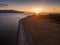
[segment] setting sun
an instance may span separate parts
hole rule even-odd
[[[38,14],[43,11],[41,10],[43,9],[38,8],[34,8],[36,9],[33,9],[33,12],[37,14]]]

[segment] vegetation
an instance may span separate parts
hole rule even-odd
[[[57,24],[60,24],[60,14],[49,14],[48,18],[51,20],[49,21]]]
[[[0,10],[0,13],[25,13],[23,11],[19,11],[13,10]]]

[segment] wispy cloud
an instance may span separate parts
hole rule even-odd
[[[8,5],[6,4],[0,4],[0,7],[8,7]]]

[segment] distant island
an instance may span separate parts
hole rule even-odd
[[[19,11],[13,10],[0,10],[0,13],[25,13],[23,11]]]

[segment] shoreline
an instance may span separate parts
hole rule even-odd
[[[59,45],[60,43],[59,43],[59,37],[60,37],[59,35],[60,35],[59,33],[60,33],[59,29],[60,30],[60,26],[54,23],[52,23],[50,22],[46,19],[40,16],[40,17],[36,17],[36,16],[28,16],[22,19],[23,26],[25,31],[29,32],[32,37],[33,41],[35,42],[36,45],[45,45],[46,44],[47,45],[51,44],[51,45]],[[28,39],[29,37],[27,39]],[[41,17],[41,18],[40,17]],[[20,21],[21,21],[21,20]],[[32,45],[32,44],[31,44]]]

